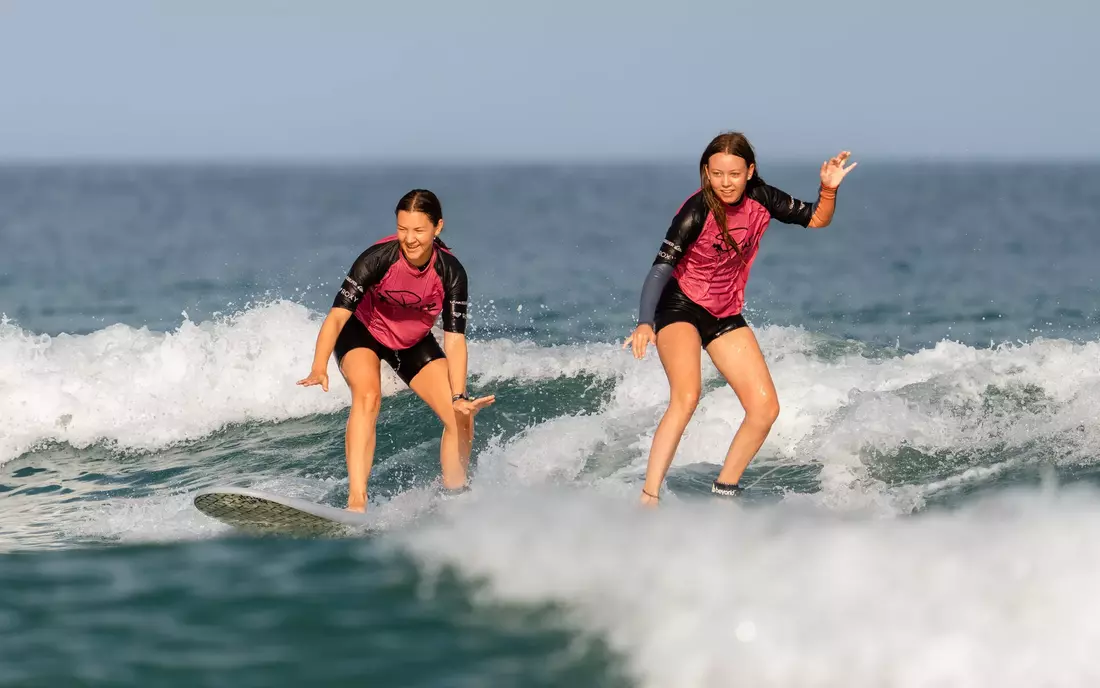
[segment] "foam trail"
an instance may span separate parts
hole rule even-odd
[[[893,520],[843,519],[803,508],[743,509],[731,504],[683,503],[645,514],[622,502],[575,491],[525,491],[521,494],[498,494],[448,506],[445,521],[401,535],[401,542],[430,569],[454,565],[462,574],[485,582],[484,595],[496,601],[564,604],[580,626],[601,632],[624,657],[639,686],[691,688],[717,686],[982,686],[1091,685],[1100,679],[1100,660],[1092,650],[1100,640],[1100,601],[1090,592],[1100,561],[1100,495],[1092,491],[1008,494],[944,514],[929,514]]]

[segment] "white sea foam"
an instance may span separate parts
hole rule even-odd
[[[446,565],[485,585],[480,594],[496,601],[563,604],[579,626],[598,631],[622,655],[639,686],[691,688],[717,686],[981,686],[1094,685],[1100,678],[1100,663],[1092,649],[1100,640],[1100,627],[1094,621],[1100,606],[1088,592],[1100,564],[1100,494],[1090,491],[1007,494],[957,510],[896,519],[851,519],[820,508],[811,510],[783,504],[769,509],[714,503],[672,503],[653,513],[636,509],[631,498],[612,499],[576,489],[530,488],[448,505],[447,519],[402,535],[401,542],[430,569]]]

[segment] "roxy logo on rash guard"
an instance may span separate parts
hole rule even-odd
[[[658,256],[663,259],[671,261],[675,261],[677,258],[673,251],[677,254],[682,254],[682,250],[681,246],[672,242],[665,238],[662,243],[662,247],[658,252]],[[669,247],[668,251],[664,250],[664,247]]]
[[[358,301],[359,295],[363,292],[363,288],[349,276],[345,278],[344,283],[339,293],[346,299],[350,301]]]

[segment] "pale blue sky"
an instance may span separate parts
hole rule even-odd
[[[741,129],[769,158],[822,158],[844,147],[864,158],[901,157],[1100,158],[1100,47],[1100,3],[1083,0],[878,3],[872,0],[738,2],[711,0],[654,3],[553,0],[549,2],[315,0],[0,0],[0,159],[55,158],[330,158],[370,160],[569,159],[676,159],[696,156],[712,135],[723,129]]]

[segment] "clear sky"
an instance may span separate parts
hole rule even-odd
[[[668,159],[697,155],[712,135],[725,128],[746,131],[762,156],[819,159],[845,147],[860,157],[1100,158],[1100,3],[1095,0],[979,0],[904,2],[885,0],[792,1],[652,0],[446,1],[346,0],[0,0],[0,160],[36,158],[331,158],[365,160],[578,159]]]

